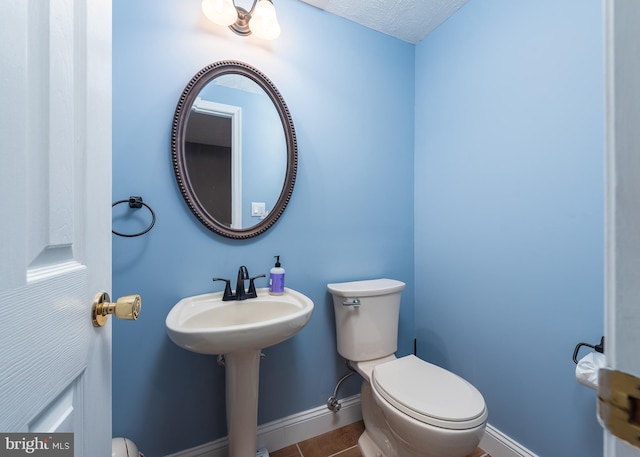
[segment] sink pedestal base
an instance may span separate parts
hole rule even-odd
[[[260,350],[249,350],[225,354],[226,406],[229,452],[229,457],[256,457],[256,452],[259,371],[260,355]]]

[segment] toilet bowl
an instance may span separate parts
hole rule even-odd
[[[396,358],[398,321],[401,292],[405,286],[403,282],[387,279],[371,280],[329,284],[328,288],[333,296],[337,333],[338,352],[345,357],[363,378],[361,402],[365,431],[359,440],[360,450],[364,457],[466,457],[476,448],[484,433],[488,414],[483,397],[475,387],[462,378],[442,368],[424,361],[413,355]]]

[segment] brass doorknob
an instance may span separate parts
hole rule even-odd
[[[108,293],[104,292],[99,292],[94,299],[92,307],[92,322],[95,327],[101,327],[105,325],[110,314],[115,314],[116,318],[127,320],[137,320],[141,309],[141,296],[138,294],[120,297],[115,303],[111,303]]]

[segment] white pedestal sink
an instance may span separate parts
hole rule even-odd
[[[188,350],[199,353],[224,355],[226,372],[226,401],[229,457],[255,457],[256,449],[259,363],[261,349],[274,345],[291,337],[304,327],[310,319],[314,305],[308,297],[287,287],[283,295],[273,296],[268,294],[268,289],[258,289],[256,298],[239,301],[222,301],[222,292],[184,298],[173,307],[165,320],[169,337],[178,345]]]

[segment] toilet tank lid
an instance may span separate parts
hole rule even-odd
[[[405,283],[397,280],[389,279],[374,279],[372,280],[365,280],[328,284],[327,287],[331,294],[343,297],[360,297],[384,295],[402,291],[405,287]]]

